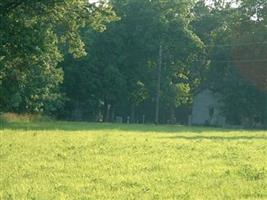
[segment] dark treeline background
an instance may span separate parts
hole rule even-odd
[[[158,69],[161,60],[160,118],[160,123],[169,123],[173,122],[186,123],[191,112],[193,95],[199,88],[208,87],[215,93],[221,94],[224,105],[222,109],[229,124],[239,124],[243,118],[253,119],[257,115],[261,121],[266,123],[267,115],[267,5],[266,0],[240,0],[235,3],[228,3],[222,0],[214,0],[212,4],[201,0],[116,0],[91,2],[86,0],[0,0],[0,112],[31,113],[41,113],[65,120],[106,121],[113,121],[120,115],[124,122],[128,119],[132,122],[154,122],[157,93]]]

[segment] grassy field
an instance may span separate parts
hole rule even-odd
[[[13,123],[1,125],[0,132],[0,199],[102,199],[204,199],[267,199],[267,131],[237,131],[201,128],[192,128],[177,126],[129,125],[101,124],[54,122],[43,122],[39,123]]]

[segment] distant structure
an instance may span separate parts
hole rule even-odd
[[[222,103],[221,104],[219,95],[214,94],[211,90],[204,88],[206,89],[202,89],[195,93],[193,100],[192,114],[190,122],[193,125],[204,125],[217,126],[221,126],[219,127],[225,126],[225,122],[226,120],[221,111]]]

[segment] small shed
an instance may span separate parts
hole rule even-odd
[[[207,89],[202,89],[195,94],[193,100],[192,114],[191,123],[194,125],[203,125],[220,126],[224,126],[226,121],[224,116],[223,116],[221,111],[222,103],[221,104],[219,95],[214,94],[211,90]]]

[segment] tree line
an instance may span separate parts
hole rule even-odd
[[[234,3],[222,0],[216,0],[209,2],[202,0],[116,0],[91,2],[86,0],[51,0],[47,1],[31,0],[9,0],[0,2],[0,112],[41,113],[65,120],[108,121],[115,121],[117,116],[132,122],[154,122],[156,102],[159,97],[159,123],[186,122],[191,108],[194,95],[199,88],[206,87],[215,93],[221,94],[223,103],[222,111],[227,119],[228,123],[239,124],[243,118],[254,119],[256,115],[262,123],[267,122],[267,39],[267,5],[265,0],[240,0]],[[159,63],[162,64],[159,72]]]

